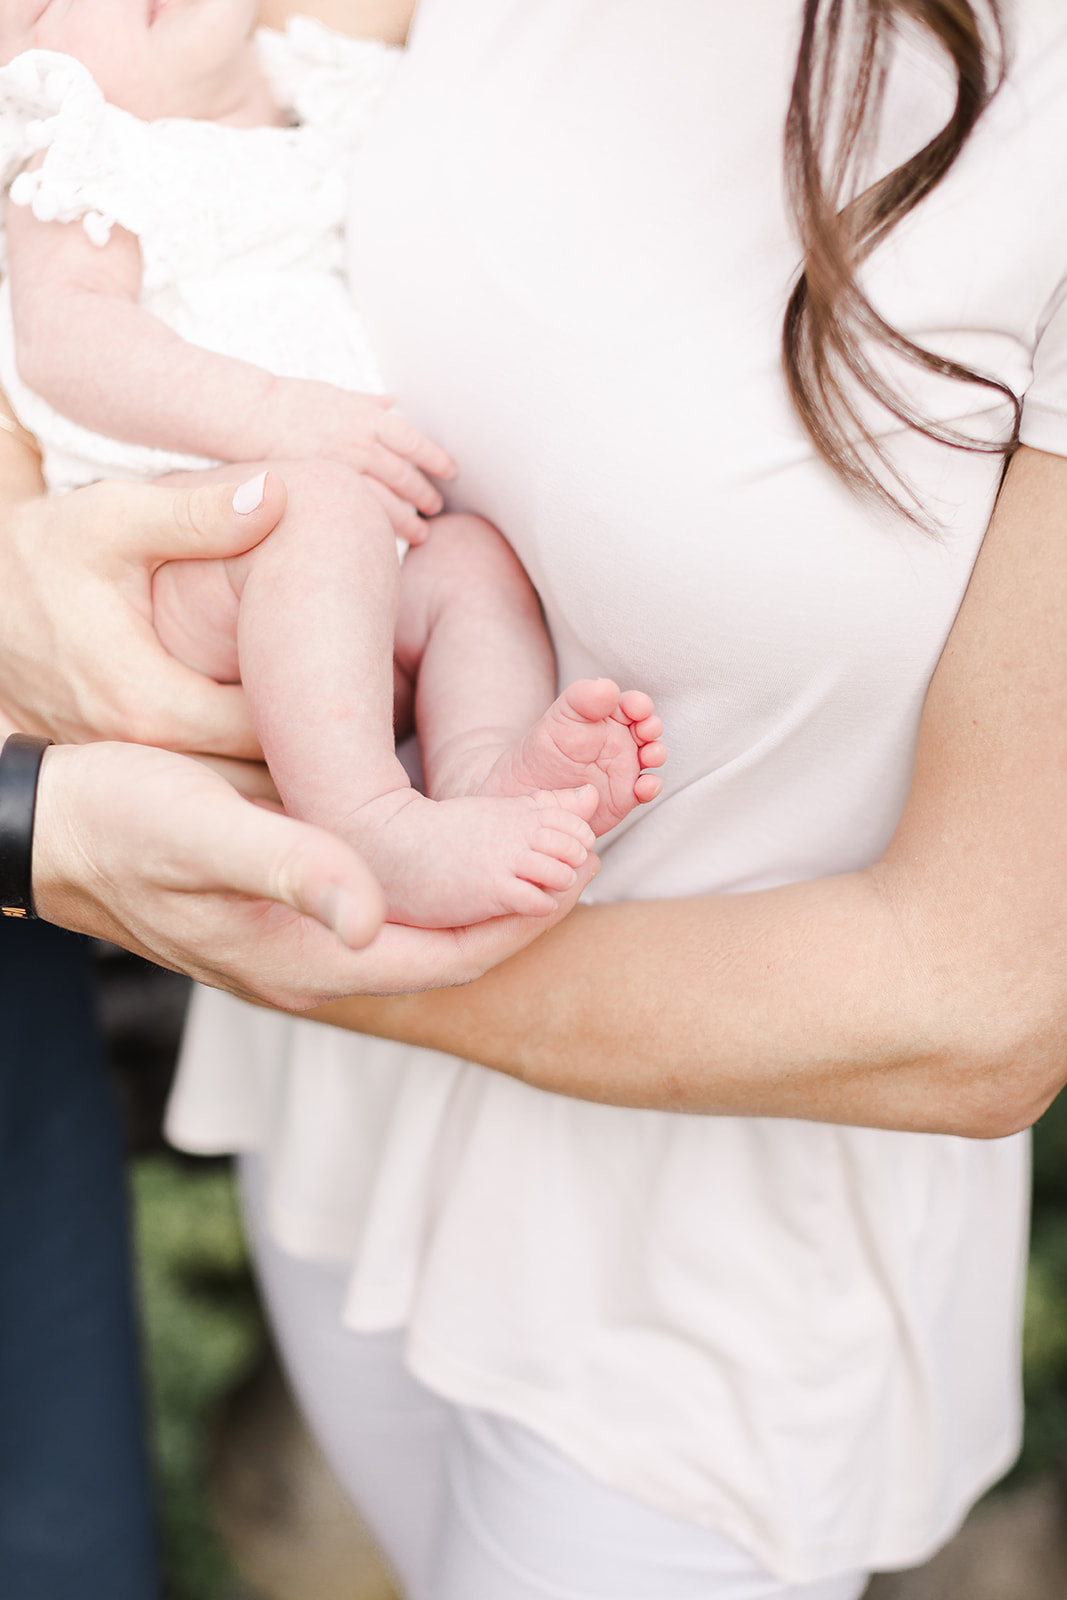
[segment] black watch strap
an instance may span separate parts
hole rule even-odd
[[[0,912],[4,917],[35,918],[32,893],[32,848],[38,779],[44,752],[53,743],[50,739],[13,733],[0,748]]]

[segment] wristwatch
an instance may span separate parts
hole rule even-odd
[[[6,917],[32,919],[36,917],[32,891],[32,851],[38,780],[44,753],[53,740],[16,733],[7,738],[0,750],[0,914]]]

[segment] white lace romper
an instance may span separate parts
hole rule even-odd
[[[191,343],[260,365],[279,375],[318,379],[352,389],[381,392],[382,384],[342,272],[350,158],[403,52],[378,43],[350,40],[304,17],[290,22],[286,35],[260,29],[255,43],[276,100],[293,115],[293,126],[237,129],[207,121],[171,118],[145,122],[107,103],[87,70],[70,57],[43,51],[26,52],[0,71],[0,182],[9,203],[29,205],[40,220],[81,221],[90,240],[103,246],[116,223],[138,237],[144,261],[140,304]],[[41,442],[48,489],[61,492],[101,478],[148,479],[169,471],[214,464],[203,458],[113,440],[69,421],[21,382],[16,368],[10,298],[6,280],[0,293],[0,381],[19,419]],[[44,161],[31,172],[26,164],[42,149]]]

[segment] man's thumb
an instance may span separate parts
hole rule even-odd
[[[277,472],[262,470],[244,482],[234,483],[232,467],[230,481],[221,481],[224,468],[215,470],[212,481],[183,485],[169,484],[145,487],[151,498],[151,513],[127,522],[126,552],[159,564],[168,560],[215,559],[238,555],[258,544],[275,527],[286,509],[287,493],[284,481]]]

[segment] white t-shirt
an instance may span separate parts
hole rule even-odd
[[[604,673],[655,694],[671,741],[664,795],[605,842],[597,899],[737,893],[862,867],[884,850],[907,794],[922,703],[991,511],[1000,463],[897,432],[890,448],[945,527],[936,538],[855,501],[817,458],[789,406],[778,361],[781,319],[798,254],[784,208],[780,152],[802,0],[423,0],[408,57],[359,158],[350,239],[353,284],[390,392],[463,466],[455,500],[495,519],[515,546],[543,597],[564,677]],[[206,992],[197,1006],[170,1120],[174,1137],[192,1148],[262,1147],[270,1174],[272,1226],[288,1249],[352,1263],[346,1318],[355,1329],[407,1324],[411,1365],[435,1389],[525,1422],[606,1483],[730,1534],[786,1580],[920,1560],[1012,1458],[1019,1432],[1018,1334],[1028,1174],[1026,1138],[981,1142],[783,1121],[685,1116],[572,1102],[458,1061],[266,1014]],[[870,269],[871,293],[893,324],[1027,392],[1024,440],[1067,456],[1067,22],[1059,0],[1022,0],[1010,9],[1012,76],[944,185],[896,233]],[[891,81],[883,161],[916,149],[945,115],[948,78],[939,64],[905,40]],[[992,434],[1006,426],[1005,408],[985,391],[924,382],[924,404]]]

